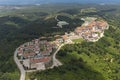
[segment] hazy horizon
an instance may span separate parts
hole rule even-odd
[[[25,4],[40,4],[53,3],[82,3],[84,4],[87,3],[85,4],[90,3],[98,3],[96,4],[103,3],[120,3],[120,0],[71,0],[73,1],[69,0],[0,0],[0,4],[7,5],[13,5],[22,4],[20,5]]]

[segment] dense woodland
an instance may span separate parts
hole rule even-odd
[[[109,25],[110,25],[110,29],[105,32],[105,37],[104,37],[97,42],[96,43],[92,43],[84,41],[80,44],[71,45],[69,46],[67,45],[62,48],[59,52],[57,57],[59,58],[64,65],[60,67],[45,71],[28,74],[27,78],[29,78],[32,80],[36,78],[39,80],[120,80],[120,76],[119,78],[120,72],[120,58],[119,60],[120,54],[120,23],[120,6],[116,5],[90,5],[72,4],[68,4],[68,6],[65,5],[67,4],[61,4],[63,5],[58,4],[60,5],[41,5],[44,7],[38,6],[33,6],[26,8],[22,10],[13,10],[9,11],[5,14],[0,14],[3,17],[0,17],[0,80],[19,80],[20,75],[16,65],[13,60],[13,55],[16,48],[21,44],[22,44],[27,41],[43,36],[52,36],[58,34],[64,34],[65,31],[70,32],[68,31],[73,31],[75,27],[79,26],[84,22],[80,20],[80,18],[90,16],[94,16],[104,20],[108,21]],[[61,20],[65,20],[71,24],[69,26],[65,26],[62,28],[52,28],[56,26],[57,22],[54,18],[54,17],[59,14],[58,18]],[[112,63],[111,61],[112,57],[114,59]],[[93,12],[92,8],[96,8]],[[84,8],[83,12],[80,11]]]

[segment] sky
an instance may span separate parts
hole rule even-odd
[[[0,4],[40,4],[53,3],[74,3],[72,2],[77,3],[120,3],[120,0],[0,0]]]

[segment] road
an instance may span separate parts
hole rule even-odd
[[[60,20],[56,17],[58,17],[58,14],[55,18],[55,20],[59,22]]]
[[[20,79],[21,80],[25,80],[25,72],[26,72],[23,67],[21,63],[20,62],[20,61],[17,57],[17,48],[16,51],[14,53],[14,60],[17,65],[19,69],[21,74]],[[57,59],[56,60],[56,55],[63,45],[64,47],[64,44],[61,44],[58,48],[53,55],[53,65],[49,68],[54,68],[56,66],[57,67],[61,65],[63,64]],[[30,72],[34,72],[32,71],[30,71]],[[35,71],[36,71],[36,70],[35,69]],[[28,72],[29,72],[29,71],[28,71]]]
[[[20,61],[17,57],[17,48],[16,51],[14,53],[14,60],[17,65],[17,66],[19,69],[21,74],[20,79],[21,80],[25,80],[25,72],[26,72],[23,67],[21,63],[20,62]],[[63,64],[57,59],[56,60],[56,55],[61,48],[64,44],[63,44],[61,45],[60,45],[58,49],[57,49],[53,55],[53,65],[49,68],[54,68],[56,66],[57,67]],[[33,72],[32,70],[31,72]],[[36,70],[35,69],[35,71],[36,71]]]
[[[56,60],[56,55],[63,45],[64,47],[64,44],[61,44],[58,49],[57,49],[53,55],[53,65],[49,68],[54,68],[56,66],[57,67],[63,64],[57,59]]]
[[[21,74],[20,79],[21,80],[25,80],[25,71],[22,65],[18,59],[17,56],[17,48],[16,51],[14,53],[14,60],[17,65],[19,69]]]

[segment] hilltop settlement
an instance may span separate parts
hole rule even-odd
[[[100,38],[104,36],[104,31],[110,28],[109,27],[109,26],[107,22],[102,20],[97,20],[96,18],[90,17],[86,17],[88,18],[83,18],[81,19],[85,21],[83,25],[79,27],[77,27],[74,31],[69,33],[65,33],[64,35],[60,35],[60,37],[53,41],[41,40],[41,38],[32,40],[31,42],[24,43],[22,46],[21,44],[19,48],[18,46],[17,56],[20,61],[21,65],[23,66],[25,70],[44,70],[51,67],[53,64],[53,55],[58,48],[61,44],[69,44],[74,43],[73,40],[77,39],[81,39],[81,38],[89,42],[95,42],[99,40]]]

